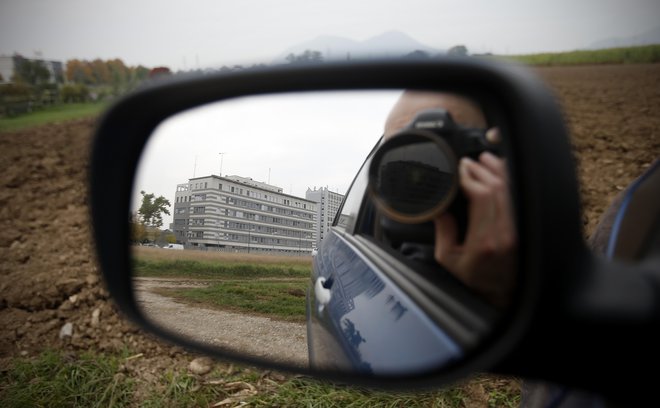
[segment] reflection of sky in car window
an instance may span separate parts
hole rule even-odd
[[[98,2],[82,0],[37,1],[3,0],[0,16],[0,54],[20,53],[28,57],[38,50],[47,58],[61,60],[73,59],[122,58],[128,65],[168,66],[175,70],[201,68],[247,62],[269,62],[290,47],[322,35],[341,36],[354,40],[363,41],[391,30],[404,32],[427,46],[445,50],[453,45],[464,44],[471,52],[504,54],[570,50],[589,47],[602,40],[635,36],[659,28],[660,3],[656,0],[565,0],[543,1],[511,0],[407,0],[336,0],[329,2],[302,0],[283,0],[279,1],[251,0],[232,1],[196,0],[185,2],[170,0],[155,0]]]

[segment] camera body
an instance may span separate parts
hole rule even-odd
[[[467,226],[467,200],[460,191],[458,176],[458,159],[466,156],[476,160],[482,152],[487,151],[499,154],[497,146],[489,142],[486,137],[486,130],[461,126],[455,123],[450,113],[443,109],[434,109],[420,112],[408,126],[386,140],[373,155],[369,171],[369,188],[376,206],[389,217],[395,221],[408,224],[425,223],[444,211],[450,211],[456,219],[462,240]]]
[[[498,154],[497,145],[488,142],[486,138],[486,129],[472,128],[463,126],[456,124],[449,112],[443,109],[438,108],[421,112],[413,119],[407,127],[391,137],[393,138],[405,135],[411,131],[421,131],[433,133],[446,142],[449,146],[455,157],[459,159],[466,156],[476,160],[480,154],[486,151],[492,152]]]

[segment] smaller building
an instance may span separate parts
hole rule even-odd
[[[344,198],[344,195],[331,191],[326,187],[318,189],[315,186],[313,190],[309,188],[306,192],[306,199],[310,200],[317,203],[317,211],[316,218],[318,221],[316,228],[316,247],[318,248],[320,243],[327,234],[334,221],[334,219]]]

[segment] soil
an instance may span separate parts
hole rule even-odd
[[[101,281],[95,256],[88,213],[87,167],[94,120],[87,119],[0,134],[0,277],[0,370],[5,369],[16,356],[34,356],[46,348],[70,351],[88,350],[113,352],[127,347],[141,357],[131,360],[130,370],[146,378],[167,368],[185,367],[195,357],[180,348],[150,337],[119,316]],[[585,235],[589,234],[611,199],[655,160],[660,154],[660,64],[540,68],[538,72],[554,89],[566,115],[577,160],[584,212]],[[67,322],[73,325],[72,335],[60,338],[60,331]]]

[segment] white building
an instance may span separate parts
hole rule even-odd
[[[344,198],[344,195],[331,191],[326,187],[318,189],[315,186],[314,190],[309,188],[306,192],[306,199],[310,200],[317,203],[317,210],[316,217],[318,221],[318,224],[316,228],[316,247],[318,248],[322,239],[324,238],[331,227],[338,210]]]
[[[310,254],[316,240],[317,206],[315,202],[283,193],[281,188],[239,176],[231,176],[221,177],[214,175],[189,179],[187,183],[179,184],[175,194],[172,230],[174,231],[177,242],[189,248],[256,253],[284,253],[298,255]]]

